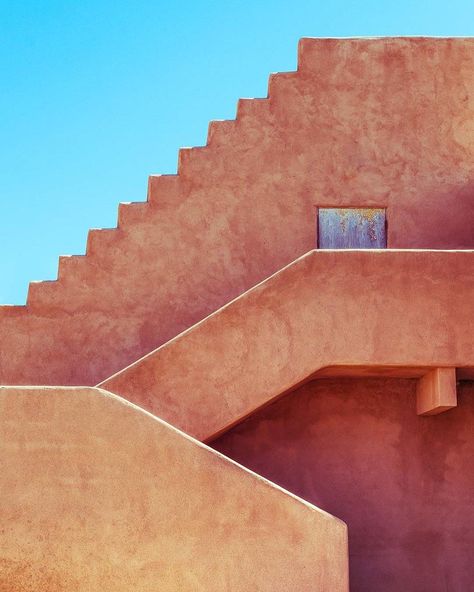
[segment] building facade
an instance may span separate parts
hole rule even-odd
[[[86,254],[60,258],[57,280],[31,283],[26,306],[0,306],[0,385],[0,424],[3,467],[0,552],[0,589],[97,590],[254,590],[430,592],[474,590],[474,468],[474,176],[474,39],[382,38],[378,39],[301,39],[297,71],[270,75],[268,98],[239,100],[236,120],[210,122],[207,146],[180,150],[177,175],[150,176],[147,202],[120,204],[117,228],[90,230]]]

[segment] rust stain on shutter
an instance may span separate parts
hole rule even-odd
[[[320,208],[318,212],[318,247],[324,249],[349,249],[353,248],[372,249],[386,248],[386,214],[385,209],[377,208],[369,208],[365,209],[357,208]]]

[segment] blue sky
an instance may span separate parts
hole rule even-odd
[[[298,38],[305,36],[426,35],[474,35],[474,0],[428,1],[384,0],[361,2],[343,0],[311,1],[295,0],[211,1],[153,2],[110,0],[0,2],[0,303],[24,303],[29,280],[56,279],[58,255],[84,253],[88,227],[115,227],[118,202],[145,200],[148,174],[176,172],[178,147],[205,144],[209,119],[234,118],[238,97],[266,96],[269,72],[294,70]]]

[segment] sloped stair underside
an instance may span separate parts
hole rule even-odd
[[[394,376],[420,376],[433,367],[457,367],[460,378],[474,377],[474,346],[472,332],[474,313],[474,252],[408,251],[312,251],[182,334],[99,385],[140,405],[203,441],[210,439],[323,369],[327,377],[327,367],[358,368],[365,374],[385,369]]]

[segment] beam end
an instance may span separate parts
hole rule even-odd
[[[436,415],[457,406],[456,379],[456,372],[455,368],[434,368],[419,379],[417,386],[417,415]]]

